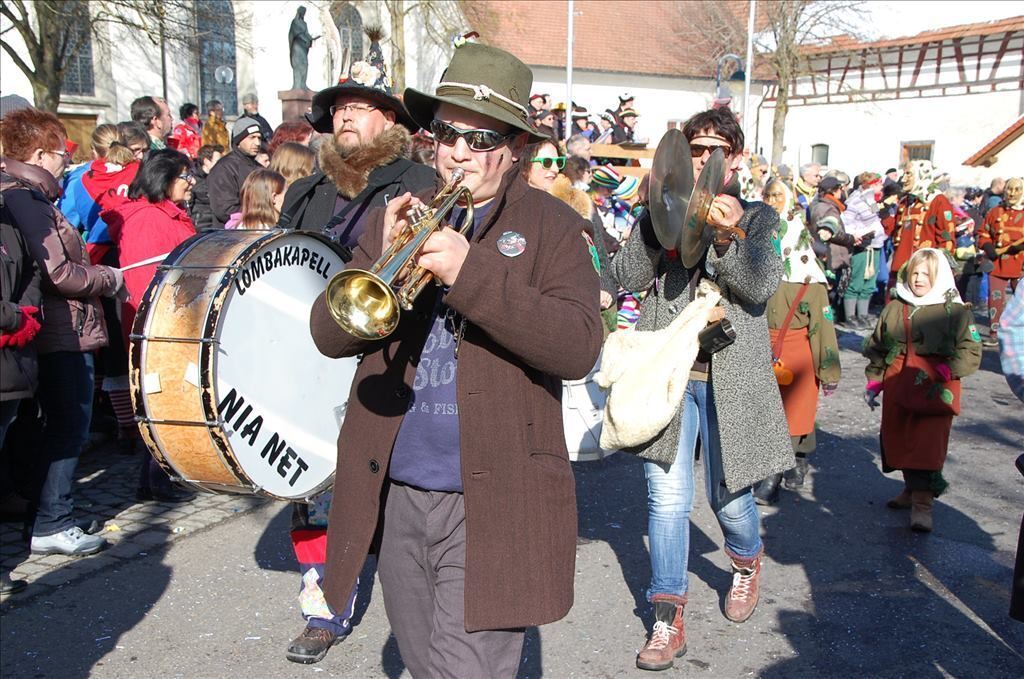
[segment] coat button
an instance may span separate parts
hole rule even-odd
[[[406,399],[410,395],[410,391],[407,387],[403,385],[395,390],[395,396],[401,399]]]
[[[380,466],[376,459],[371,459],[369,462],[369,468],[372,474],[376,474],[379,472]]]
[[[677,306],[675,305],[670,305],[668,311],[669,309],[669,313],[675,314],[677,311]]]

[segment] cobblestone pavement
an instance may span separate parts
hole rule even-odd
[[[110,544],[103,552],[85,557],[72,557],[58,554],[42,555],[30,554],[28,542],[22,538],[22,523],[0,523],[0,563],[5,571],[11,571],[14,578],[27,580],[31,587],[12,597],[4,597],[2,601],[43,594],[55,587],[62,587],[83,576],[116,566],[119,562],[146,555],[150,550],[161,549],[169,544],[269,502],[261,498],[199,493],[184,502],[139,502],[135,498],[142,452],[126,455],[118,453],[114,442],[101,442],[84,452],[79,464],[74,494],[78,525],[92,524]]]

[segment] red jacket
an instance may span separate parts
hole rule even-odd
[[[918,249],[931,248],[944,249],[952,254],[955,247],[955,222],[953,218],[953,207],[944,194],[939,194],[929,203],[927,211],[922,214],[919,201],[915,202],[908,209],[906,200],[901,199],[895,220],[896,231],[892,233],[895,250],[890,267],[890,277],[895,277],[900,269]]]
[[[169,146],[185,154],[192,160],[196,159],[199,149],[202,145],[201,122],[198,118],[189,118],[175,126],[168,142]]]
[[[100,215],[107,223],[112,241],[119,248],[119,266],[125,267],[150,258],[168,253],[181,243],[195,234],[195,228],[184,210],[167,199],[156,204],[142,198],[123,202],[104,210]],[[129,296],[122,309],[122,326],[126,335],[130,332],[138,304],[155,274],[158,263],[124,271],[124,280]]]

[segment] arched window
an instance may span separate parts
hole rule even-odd
[[[69,43],[70,55],[67,60],[61,92],[67,95],[93,96],[95,92],[92,47],[90,29],[88,25],[72,21],[69,25]]]
[[[342,52],[342,58],[348,57],[347,64],[363,59],[364,54],[363,47],[363,22],[361,16],[356,8],[348,2],[336,2],[331,5],[331,14],[339,32]]]
[[[200,107],[215,98],[223,103],[226,115],[234,115],[238,113],[236,71],[235,20],[231,0],[206,0],[196,4],[196,21],[199,44],[201,101]]]

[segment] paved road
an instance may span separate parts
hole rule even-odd
[[[690,602],[685,613],[690,651],[666,676],[734,677],[1024,677],[1024,625],[1007,618],[1009,584],[1024,500],[1024,484],[1012,464],[1024,441],[1023,411],[1004,384],[994,352],[987,351],[982,370],[964,383],[965,414],[955,423],[946,477],[953,484],[936,509],[936,533],[920,536],[907,530],[907,514],[885,509],[884,500],[898,491],[900,483],[879,473],[876,439],[879,414],[868,411],[859,398],[863,360],[853,350],[858,338],[844,334],[843,364],[848,377],[820,413],[820,445],[809,484],[802,493],[784,493],[779,506],[762,511],[767,552],[761,603],[753,618],[742,626],[727,622],[720,611],[730,578],[719,531],[699,492],[692,536]],[[408,677],[389,631],[371,561],[364,573],[355,632],[318,665],[298,666],[283,660],[283,648],[301,628],[295,601],[298,579],[287,538],[288,510],[283,504],[203,497],[180,507],[140,506],[114,498],[108,509],[120,527],[118,553],[101,562],[29,561],[33,589],[3,603],[0,655],[3,677],[332,677]],[[645,487],[640,463],[626,455],[615,455],[602,462],[576,465],[582,536],[590,541],[578,547],[575,607],[565,620],[528,633],[520,677],[650,677],[632,666],[650,616],[643,593],[649,574],[646,535]],[[102,471],[92,470],[84,489],[104,479]]]

